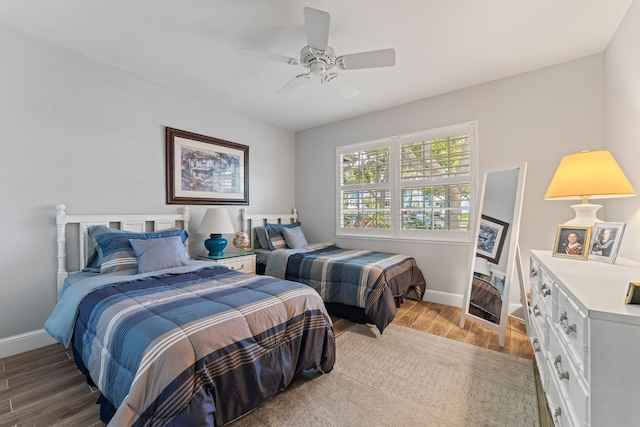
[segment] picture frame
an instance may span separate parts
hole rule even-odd
[[[202,205],[249,205],[249,146],[243,145],[174,128],[166,127],[166,203],[187,205],[191,204]]]
[[[590,239],[592,227],[590,226],[566,225],[558,225],[553,252],[553,256],[577,259],[583,260],[587,260]]]
[[[503,221],[482,214],[480,220],[476,255],[486,259],[491,263],[498,264],[500,259],[509,226],[509,224]]]
[[[610,222],[599,222],[594,224],[592,238],[590,239],[588,259],[603,262],[614,264],[619,250],[626,223]]]

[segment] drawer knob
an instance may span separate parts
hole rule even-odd
[[[554,412],[554,416],[553,414],[554,419],[558,420],[559,416],[560,418],[562,414],[561,408],[559,407],[557,407]]]
[[[531,268],[530,273],[530,277],[533,278],[537,277],[538,274],[537,269],[533,268]]]
[[[562,363],[560,354],[555,358],[554,363],[554,367],[556,371],[559,380],[567,379],[568,381],[569,377],[569,371],[561,372],[561,368],[558,366]]]
[[[538,338],[535,338],[532,343],[533,348],[534,352],[539,352],[541,349]]]
[[[543,296],[545,297],[551,295],[551,289],[545,284],[543,284],[540,289]]]
[[[233,266],[230,268],[233,270],[242,270],[244,268],[244,264],[243,264],[238,268],[237,268]]]
[[[566,310],[560,314],[560,323],[565,333],[568,335],[572,332],[577,334],[577,326],[575,323],[571,325],[568,324],[568,319]]]
[[[541,312],[537,304],[532,308],[533,315],[536,317],[539,317],[541,314]]]

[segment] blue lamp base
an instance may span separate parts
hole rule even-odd
[[[205,246],[209,252],[208,256],[212,257],[216,256],[217,257],[222,256],[224,250],[227,245],[227,239],[223,238],[221,234],[211,234],[209,239],[205,239],[204,243]]]

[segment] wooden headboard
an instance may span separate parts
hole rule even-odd
[[[241,208],[241,218],[242,230],[248,234],[251,242],[251,247],[255,249],[254,239],[255,235],[254,228],[259,226],[263,226],[268,223],[275,224],[290,224],[296,222],[298,216],[297,209],[293,208],[292,213],[284,214],[248,214],[246,208]]]
[[[145,215],[129,214],[69,215],[65,213],[65,204],[57,204],[56,209],[57,247],[57,283],[58,295],[64,284],[64,280],[68,277],[69,273],[67,269],[67,255],[68,251],[78,255],[73,263],[81,269],[86,265],[89,245],[87,230],[90,226],[100,225],[132,232],[143,232],[154,231],[172,228],[179,228],[188,230],[190,217],[188,207],[182,207],[177,214],[159,214]],[[67,240],[67,225],[77,225],[77,239]],[[188,239],[184,244],[188,255]]]

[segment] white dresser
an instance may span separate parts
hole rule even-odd
[[[624,303],[629,282],[640,282],[640,264],[618,258],[616,265],[592,261],[585,261],[553,257],[550,251],[532,251],[530,263],[531,298],[529,307],[530,323],[528,331],[533,347],[536,361],[551,413],[556,426],[640,426],[640,305],[628,305]]]

